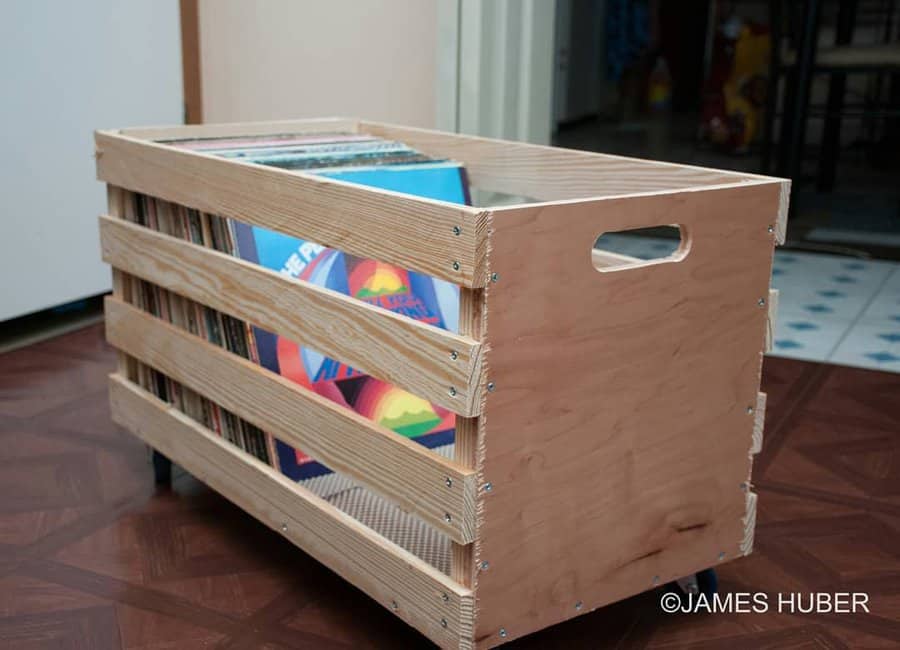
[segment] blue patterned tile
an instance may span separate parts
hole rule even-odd
[[[864,357],[865,356],[879,363],[886,363],[900,361],[900,357],[888,352],[880,351],[882,352],[875,352],[865,353]]]
[[[789,327],[795,330],[801,331],[816,330],[821,328],[817,325],[807,321],[798,321],[794,322],[789,322],[785,324]]]

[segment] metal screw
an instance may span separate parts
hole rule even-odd
[[[754,407],[752,406],[748,406],[746,410],[746,411],[748,415],[752,415],[754,412]]]
[[[773,233],[774,231],[774,227],[771,225],[770,224],[767,228],[767,232],[769,233]]]
[[[758,300],[758,304],[760,307],[765,306],[766,302],[767,301],[763,298],[761,298]]]
[[[454,261],[453,260],[452,265],[453,270],[457,271],[460,269],[460,265],[458,261]]]
[[[445,513],[444,518],[445,522],[450,523],[452,520],[452,518],[450,514],[449,513]]]
[[[583,608],[583,602],[581,601],[577,601],[575,604],[575,608],[578,612],[579,611]]]
[[[658,585],[660,581],[660,577],[657,575],[655,575],[652,580],[653,585]]]
[[[459,355],[457,351],[454,350],[450,352],[450,356],[451,360],[457,360]]]
[[[440,622],[442,627],[445,628],[448,626],[447,620],[444,618],[442,618]]]
[[[441,597],[442,597],[443,602],[447,603],[450,599],[449,595],[445,592],[443,592]]]
[[[448,391],[450,396],[453,397],[455,397],[457,393],[457,391],[454,386],[450,386]]]
[[[506,629],[501,627],[499,630],[499,636],[503,638],[507,637],[507,633]]]
[[[490,278],[492,282],[496,283],[499,279],[499,274],[495,272],[491,274]]]
[[[495,386],[494,382],[488,382],[487,386],[487,390],[490,392],[493,392],[495,388]]]
[[[459,236],[460,235],[462,231],[460,226],[453,226],[453,234],[457,236]]]
[[[492,483],[488,482],[484,484],[483,488],[485,492],[491,492],[493,488]]]
[[[448,477],[445,479],[445,483],[448,488],[451,488],[453,483],[452,478]]]
[[[390,605],[391,609],[395,611],[398,609],[398,605],[396,601],[394,600],[393,600]]]
[[[283,532],[287,532],[288,528],[286,523],[282,523],[281,526],[282,533]]]
[[[490,564],[487,560],[483,560],[485,561],[482,561],[480,566],[481,570],[485,571],[489,569]]]
[[[749,486],[748,485],[746,482],[742,482],[740,485],[741,490],[743,491],[747,491]]]
[[[724,559],[726,556],[725,552],[720,552],[718,556],[718,560],[720,561],[724,560]]]

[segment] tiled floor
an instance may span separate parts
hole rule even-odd
[[[828,362],[842,365],[900,372],[900,264],[887,261],[862,260],[832,255],[777,250],[773,269],[772,286],[780,291],[773,356]],[[604,248],[645,259],[668,255],[673,248],[673,240],[642,238],[624,235],[606,235],[604,239]]]

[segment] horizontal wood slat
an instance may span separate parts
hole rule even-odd
[[[551,201],[626,194],[649,191],[672,190],[769,178],[751,174],[546,146],[365,121],[360,121],[359,131],[381,137],[401,141],[433,156],[450,158],[463,162],[473,186],[543,201]]]
[[[481,365],[482,345],[475,341],[306,282],[288,278],[252,263],[111,217],[100,216],[102,258],[113,266],[216,309],[274,332],[402,388],[460,414],[471,416],[480,408]]]
[[[343,133],[356,133],[358,129],[358,120],[354,118],[345,118],[336,117],[262,122],[239,122],[233,123],[135,127],[121,129],[119,133],[130,137],[149,140],[171,140],[199,138],[228,138],[292,134]]]
[[[251,362],[117,299],[106,298],[106,337],[111,345],[160,371],[287,443],[300,448],[318,460],[386,497],[462,544],[474,541],[475,474],[404,437],[374,423],[364,417]]]
[[[472,592],[405,550],[394,544],[258,460],[241,451],[170,406],[118,375],[110,376],[110,401],[113,420],[186,469],[196,477],[330,568],[441,646],[472,647],[461,640],[471,639],[474,601]]]
[[[364,257],[377,259],[468,287],[484,285],[486,272],[487,213],[477,209],[349,183],[319,176],[232,160],[106,132],[95,133],[98,179],[111,184],[304,239]]]

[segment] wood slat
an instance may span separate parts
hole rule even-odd
[[[341,133],[356,133],[358,129],[358,120],[351,118],[332,117],[297,120],[287,120],[260,122],[247,122],[136,127],[120,129],[119,133],[134,138],[150,140],[171,140],[201,138],[242,137],[291,134]]]
[[[287,234],[364,257],[377,259],[468,287],[485,284],[486,213],[473,208],[349,183],[333,179],[213,156],[106,132],[95,133],[98,179],[124,188]]]
[[[115,421],[182,466],[196,477],[330,568],[437,643],[445,647],[471,648],[474,597],[471,590],[461,586],[420,559],[384,538],[263,463],[236,448],[175,409],[118,375],[111,375],[109,384],[112,416]]]
[[[465,543],[473,541],[475,484],[474,471],[442,457],[412,441],[372,422],[364,417],[247,360],[114,298],[106,298],[107,339],[111,345],[160,371],[283,441],[302,450],[332,468],[367,486],[456,540]]]
[[[104,260],[113,266],[216,309],[274,332],[393,384],[460,414],[473,416],[480,407],[481,366],[482,346],[475,341],[306,282],[289,278],[249,262],[130,223],[102,215],[100,219],[101,246]],[[451,358],[451,351],[457,351],[456,359]]]
[[[464,163],[471,182],[476,187],[544,201],[619,195],[639,192],[672,190],[765,179],[778,180],[758,175],[671,163],[523,143],[366,121],[360,121],[360,132],[402,141],[430,155],[455,159]]]

